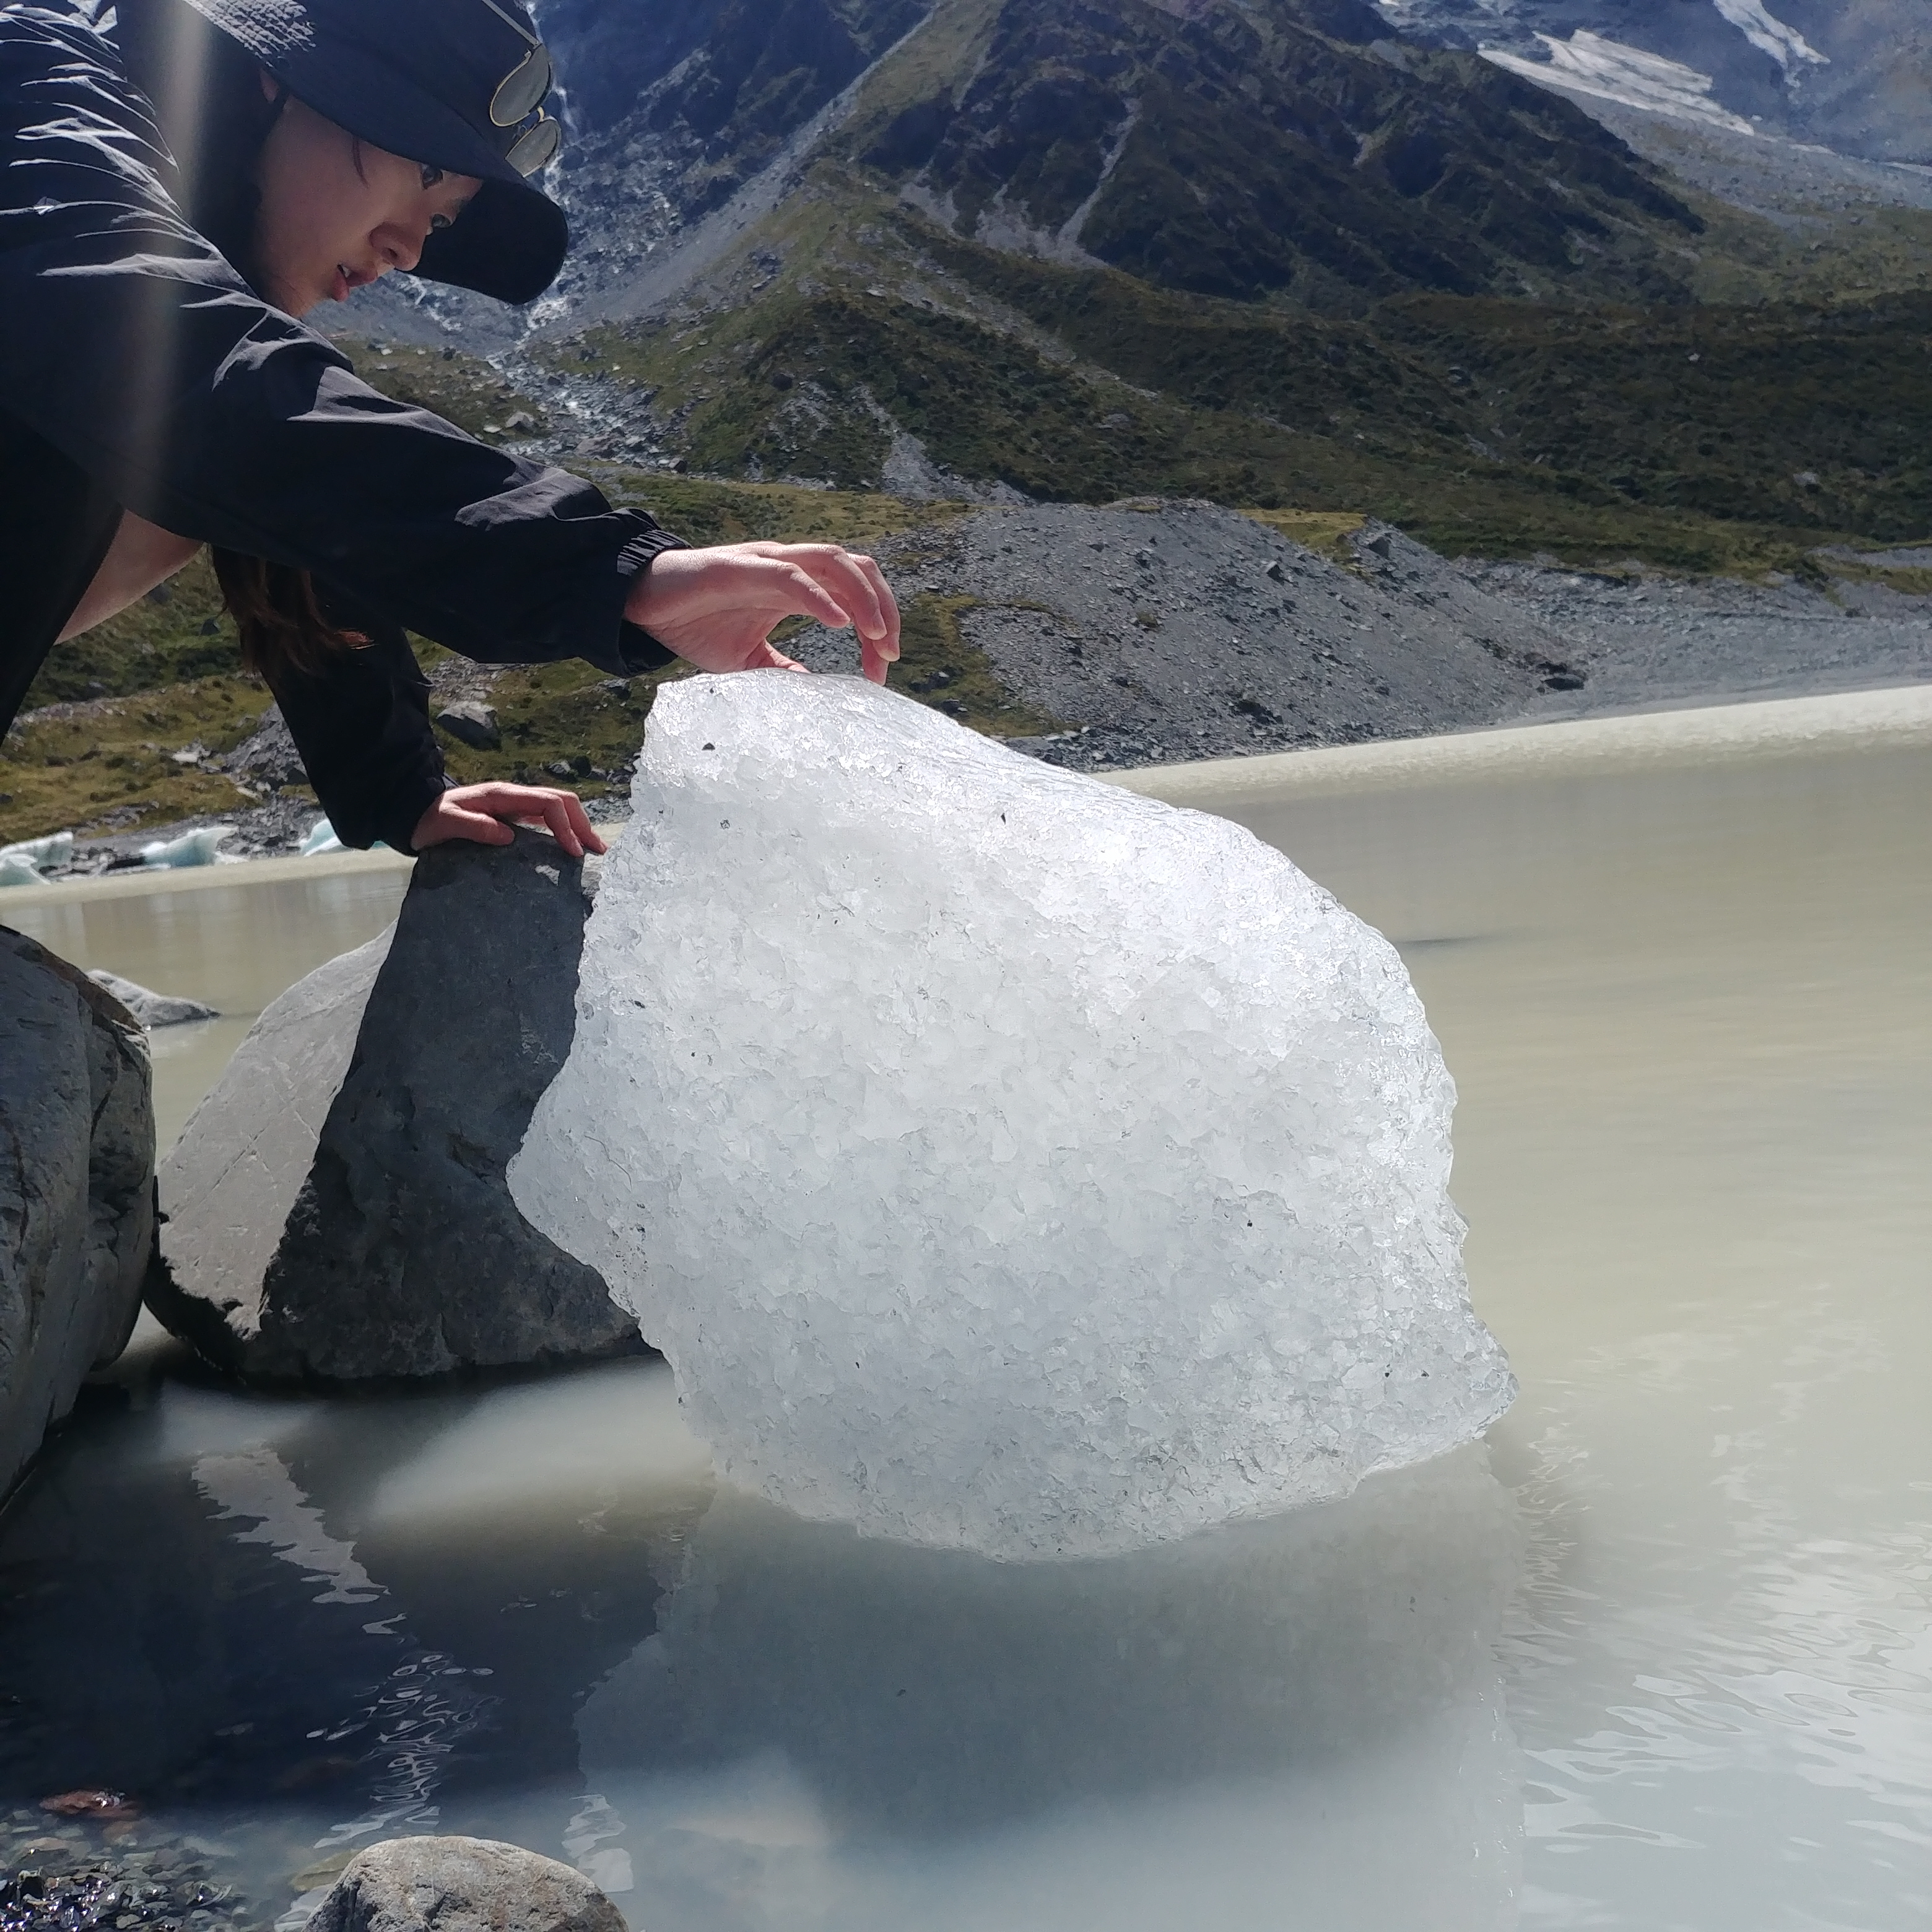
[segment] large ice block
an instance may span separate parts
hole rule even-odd
[[[728,1478],[809,1516],[850,1520],[868,1532],[1008,1558],[1100,1554],[1347,1494],[1367,1472],[1425,1460],[1475,1434],[1512,1400],[1514,1379],[1468,1301],[1448,1181],[1453,1085],[1398,954],[1278,853],[1239,827],[1035,762],[861,681],[774,672],[690,679],[658,695],[634,788],[634,818],[609,864],[585,937],[574,1042],[508,1172],[524,1214],[604,1277],[674,1365],[686,1408]]]

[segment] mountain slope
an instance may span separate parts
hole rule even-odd
[[[1468,56],[1396,47],[1374,9],[1352,0],[1267,0],[1177,7],[1142,0],[943,0],[921,33],[867,80],[848,125],[831,146],[885,178],[962,235],[1052,258],[1103,262],[1165,287],[1241,298],[1279,296],[1317,306],[1360,305],[1360,298],[1421,288],[1462,292],[1622,294],[1664,299],[1684,292],[1683,245],[1703,224],[1647,166],[1570,105]],[[951,58],[935,63],[925,46],[951,40]]]
[[[580,382],[586,356],[604,393],[644,397],[672,446],[706,472],[968,494],[970,479],[992,480],[1037,499],[1098,502],[1142,493],[1373,511],[1454,553],[1550,549],[1566,555],[1640,554],[1690,567],[1734,567],[1846,532],[1895,542],[1923,533],[1932,512],[1932,296],[1850,308],[1809,303],[1747,308],[1577,308],[1436,296],[1387,302],[1364,317],[1325,316],[1160,290],[1119,271],[1028,260],[972,242],[827,169],[668,316],[599,328],[546,353],[554,379]]]
[[[542,0],[538,17],[566,85],[562,112],[569,134],[556,182],[580,237],[558,290],[565,303],[608,289],[665,239],[725,202],[926,14],[932,0],[670,0],[649,10],[608,0]]]
[[[590,0],[547,0],[542,17],[569,88],[562,190],[584,239],[562,289],[566,299],[602,297],[635,265],[726,201],[805,132],[820,133],[815,150],[858,162],[970,236],[1054,256],[1111,262],[1168,286],[1243,297],[1272,294],[1329,306],[1411,288],[1670,298],[1684,292],[1682,247],[1702,224],[1654,171],[1570,104],[1468,55],[1397,46],[1373,8],[1354,0],[676,0],[639,33],[635,18]],[[815,124],[857,83],[844,128]]]

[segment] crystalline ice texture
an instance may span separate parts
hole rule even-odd
[[[514,1198],[534,1224],[602,1274],[674,1365],[687,1412],[729,1478],[809,1516],[850,1520],[868,1532],[1009,1558],[1101,1554],[1348,1493],[1368,1472],[1422,1460],[1474,1435],[1509,1404],[1514,1382],[1468,1299],[1448,1181],[1453,1084],[1394,947],[1244,829],[1037,763],[862,682],[772,671],[680,681],[658,694],[633,791],[636,815],[610,862],[585,938],[575,1042],[509,1172]]]

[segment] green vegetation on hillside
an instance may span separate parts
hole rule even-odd
[[[270,700],[265,689],[252,677],[236,675],[208,677],[144,690],[131,697],[92,700],[21,721],[8,733],[0,764],[0,844],[68,827],[82,831],[130,830],[202,814],[230,810],[248,801],[227,777],[176,760],[171,754],[198,743],[208,753],[232,749],[251,734]]]
[[[436,348],[340,335],[332,339],[364,380],[386,394],[440,416],[481,440],[496,443],[539,434],[548,426],[540,405],[520,394],[489,363],[451,346]]]
[[[1907,542],[1932,526],[1932,292],[1897,292],[1864,302],[1586,307],[1437,296],[1403,297],[1351,318],[1174,293],[1112,269],[1064,266],[972,244],[830,173],[784,222],[793,249],[784,274],[748,298],[724,300],[647,322],[603,326],[583,340],[606,373],[654,392],[697,468],[717,476],[820,477],[848,490],[873,488],[899,431],[946,468],[1052,500],[1103,501],[1148,493],[1385,517],[1447,553],[1633,558],[1688,571],[1792,569],[1821,543]]]
[[[959,514],[968,506],[962,503],[913,502],[874,490],[834,490],[768,483],[711,481],[583,465],[578,467],[599,484],[614,502],[640,507],[691,542],[700,544],[756,541],[794,542],[823,541],[858,547],[912,526]]]
[[[1932,288],[1932,209],[1871,207],[1856,215],[1819,211],[1785,223],[1774,223],[1701,196],[1692,196],[1707,226],[1690,279],[1692,292],[1700,302],[1718,304],[1802,302],[1826,306],[1868,302],[1888,295]]]
[[[1452,304],[1424,298],[1389,305],[1375,318],[1381,336],[1436,368],[1454,362],[1465,371],[1472,403],[1504,454],[1604,484],[1625,502],[1772,526],[1853,529],[1878,542],[1899,541],[1932,528],[1932,293],[1893,296],[1861,305],[1786,304],[1658,311],[1609,309],[1583,311],[1514,304]]]
[[[459,784],[499,781],[541,784],[567,783],[586,798],[604,794],[609,775],[633,758],[643,738],[645,721],[659,683],[686,673],[684,666],[628,680],[616,680],[579,660],[508,669],[496,674],[489,684],[488,701],[497,715],[503,742],[497,751],[478,750],[437,730],[448,771]],[[418,654],[427,667],[446,655],[439,647],[418,644]]]
[[[128,610],[55,650],[26,695],[28,708],[128,694],[241,671],[238,638],[223,607],[219,589],[204,555]]]

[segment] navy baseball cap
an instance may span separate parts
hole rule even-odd
[[[520,304],[536,298],[556,279],[568,245],[564,212],[532,183],[560,146],[560,125],[542,110],[553,80],[550,58],[521,0],[187,0],[196,12],[239,44],[296,99],[366,142],[409,160],[480,179],[483,184],[456,223],[429,236],[414,274]]]

